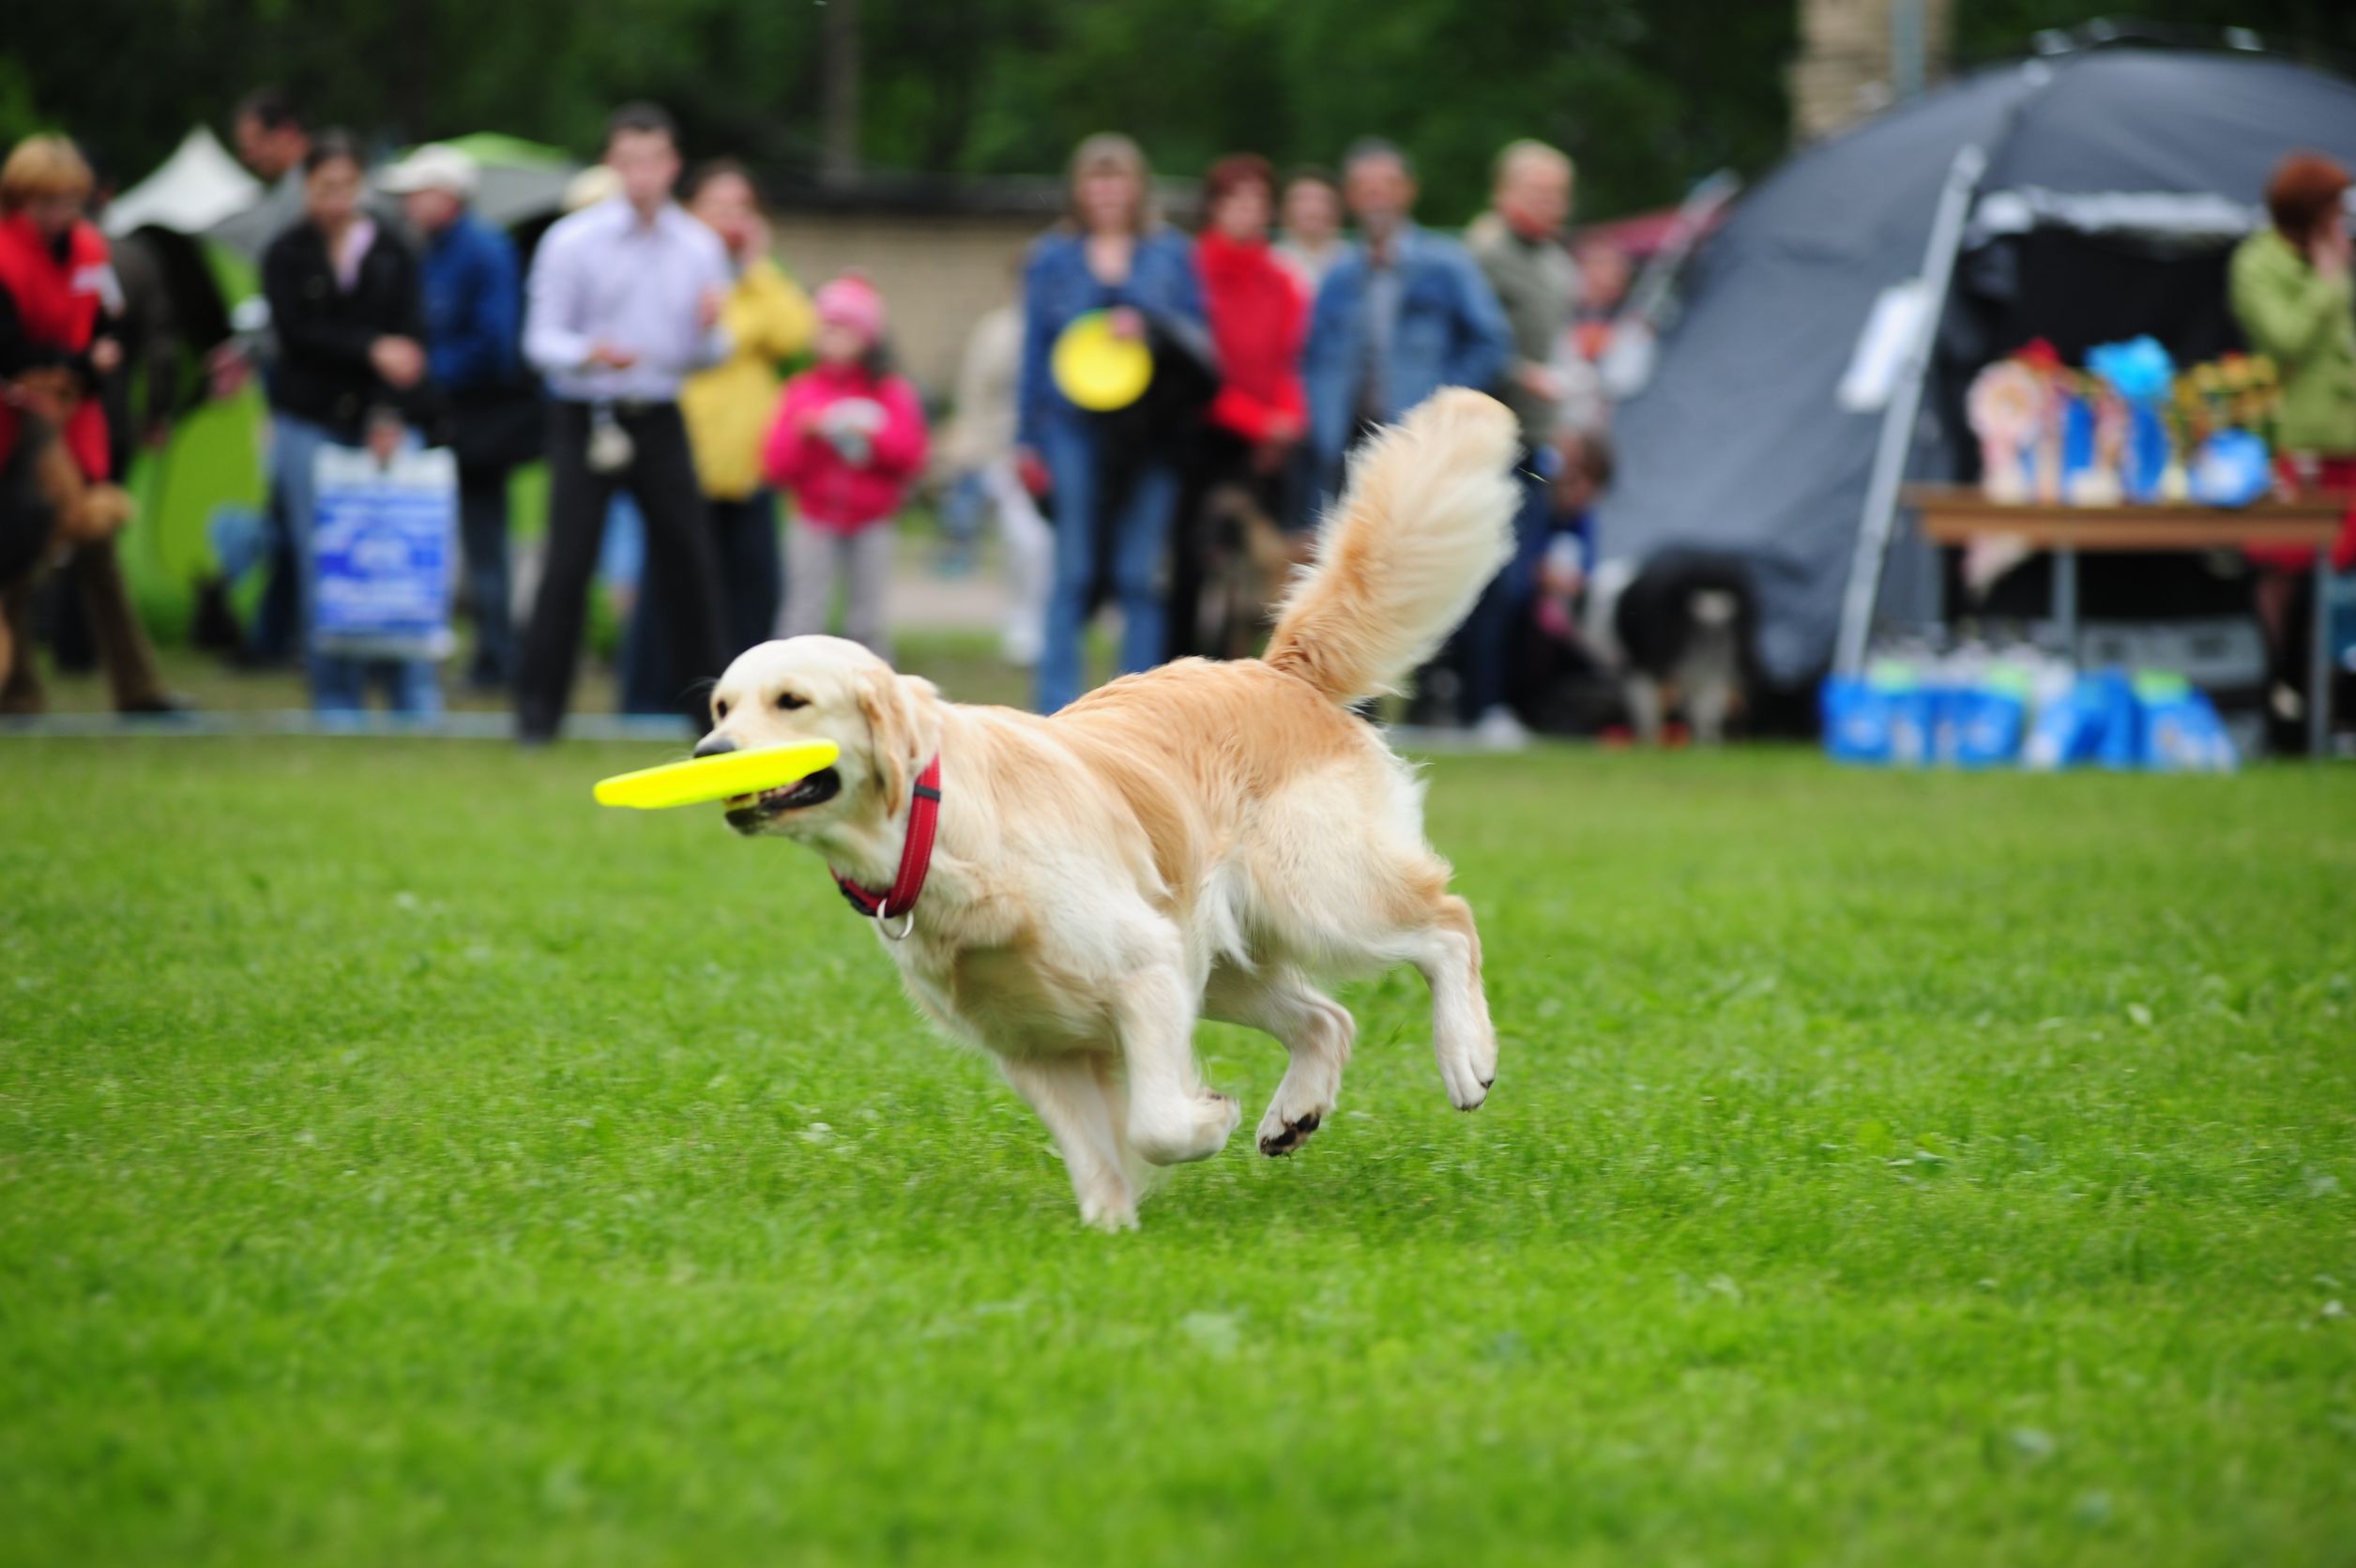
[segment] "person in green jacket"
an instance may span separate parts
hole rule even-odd
[[[2255,349],[2275,360],[2284,388],[2278,429],[2285,451],[2356,457],[2356,295],[2351,295],[2351,238],[2343,203],[2351,177],[2342,166],[2316,154],[2293,154],[2276,170],[2266,194],[2273,226],[2252,235],[2235,251],[2230,268],[2232,308]]]
[[[2303,152],[2287,156],[2269,180],[2265,197],[2273,224],[2250,236],[2235,250],[2229,266],[2230,304],[2254,351],[2272,358],[2283,388],[2277,425],[2278,460],[2298,488],[2356,495],[2356,292],[2351,291],[2351,238],[2345,201],[2351,181],[2348,171],[2329,158]],[[2254,547],[2248,552],[2259,569],[2256,603],[2279,671],[2294,670],[2300,662],[2289,654],[2292,610],[2312,558],[2303,549]],[[2356,502],[2352,502],[2332,556],[2338,571],[2356,567]]]

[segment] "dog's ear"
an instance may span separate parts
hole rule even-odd
[[[922,731],[923,700],[937,695],[931,682],[881,668],[861,677],[859,702],[870,729],[874,764],[883,785],[887,814],[897,815],[907,804],[911,784],[927,760],[918,753],[927,742]]]

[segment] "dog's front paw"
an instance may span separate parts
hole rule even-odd
[[[1075,1183],[1075,1194],[1083,1225],[1110,1234],[1138,1228],[1137,1190],[1128,1181],[1109,1172],[1097,1172]]]
[[[1140,1225],[1134,1202],[1124,1196],[1117,1201],[1085,1200],[1080,1207],[1083,1225],[1109,1235],[1136,1230]]]
[[[1205,1091],[1175,1104],[1149,1119],[1132,1115],[1131,1140],[1137,1152],[1151,1165],[1167,1165],[1206,1160],[1219,1152],[1240,1122],[1240,1104],[1230,1096]]]

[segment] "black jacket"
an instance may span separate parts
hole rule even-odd
[[[342,440],[359,439],[372,408],[385,404],[413,415],[410,400],[381,380],[370,360],[370,346],[388,334],[425,341],[418,268],[412,251],[388,229],[380,225],[349,293],[339,289],[322,233],[307,220],[280,234],[263,258],[262,278],[280,354],[271,387],[271,404],[281,412],[324,425]]]

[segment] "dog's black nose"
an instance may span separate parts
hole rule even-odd
[[[737,742],[732,738],[716,732],[704,738],[693,750],[693,756],[699,759],[731,753],[738,749]]]

